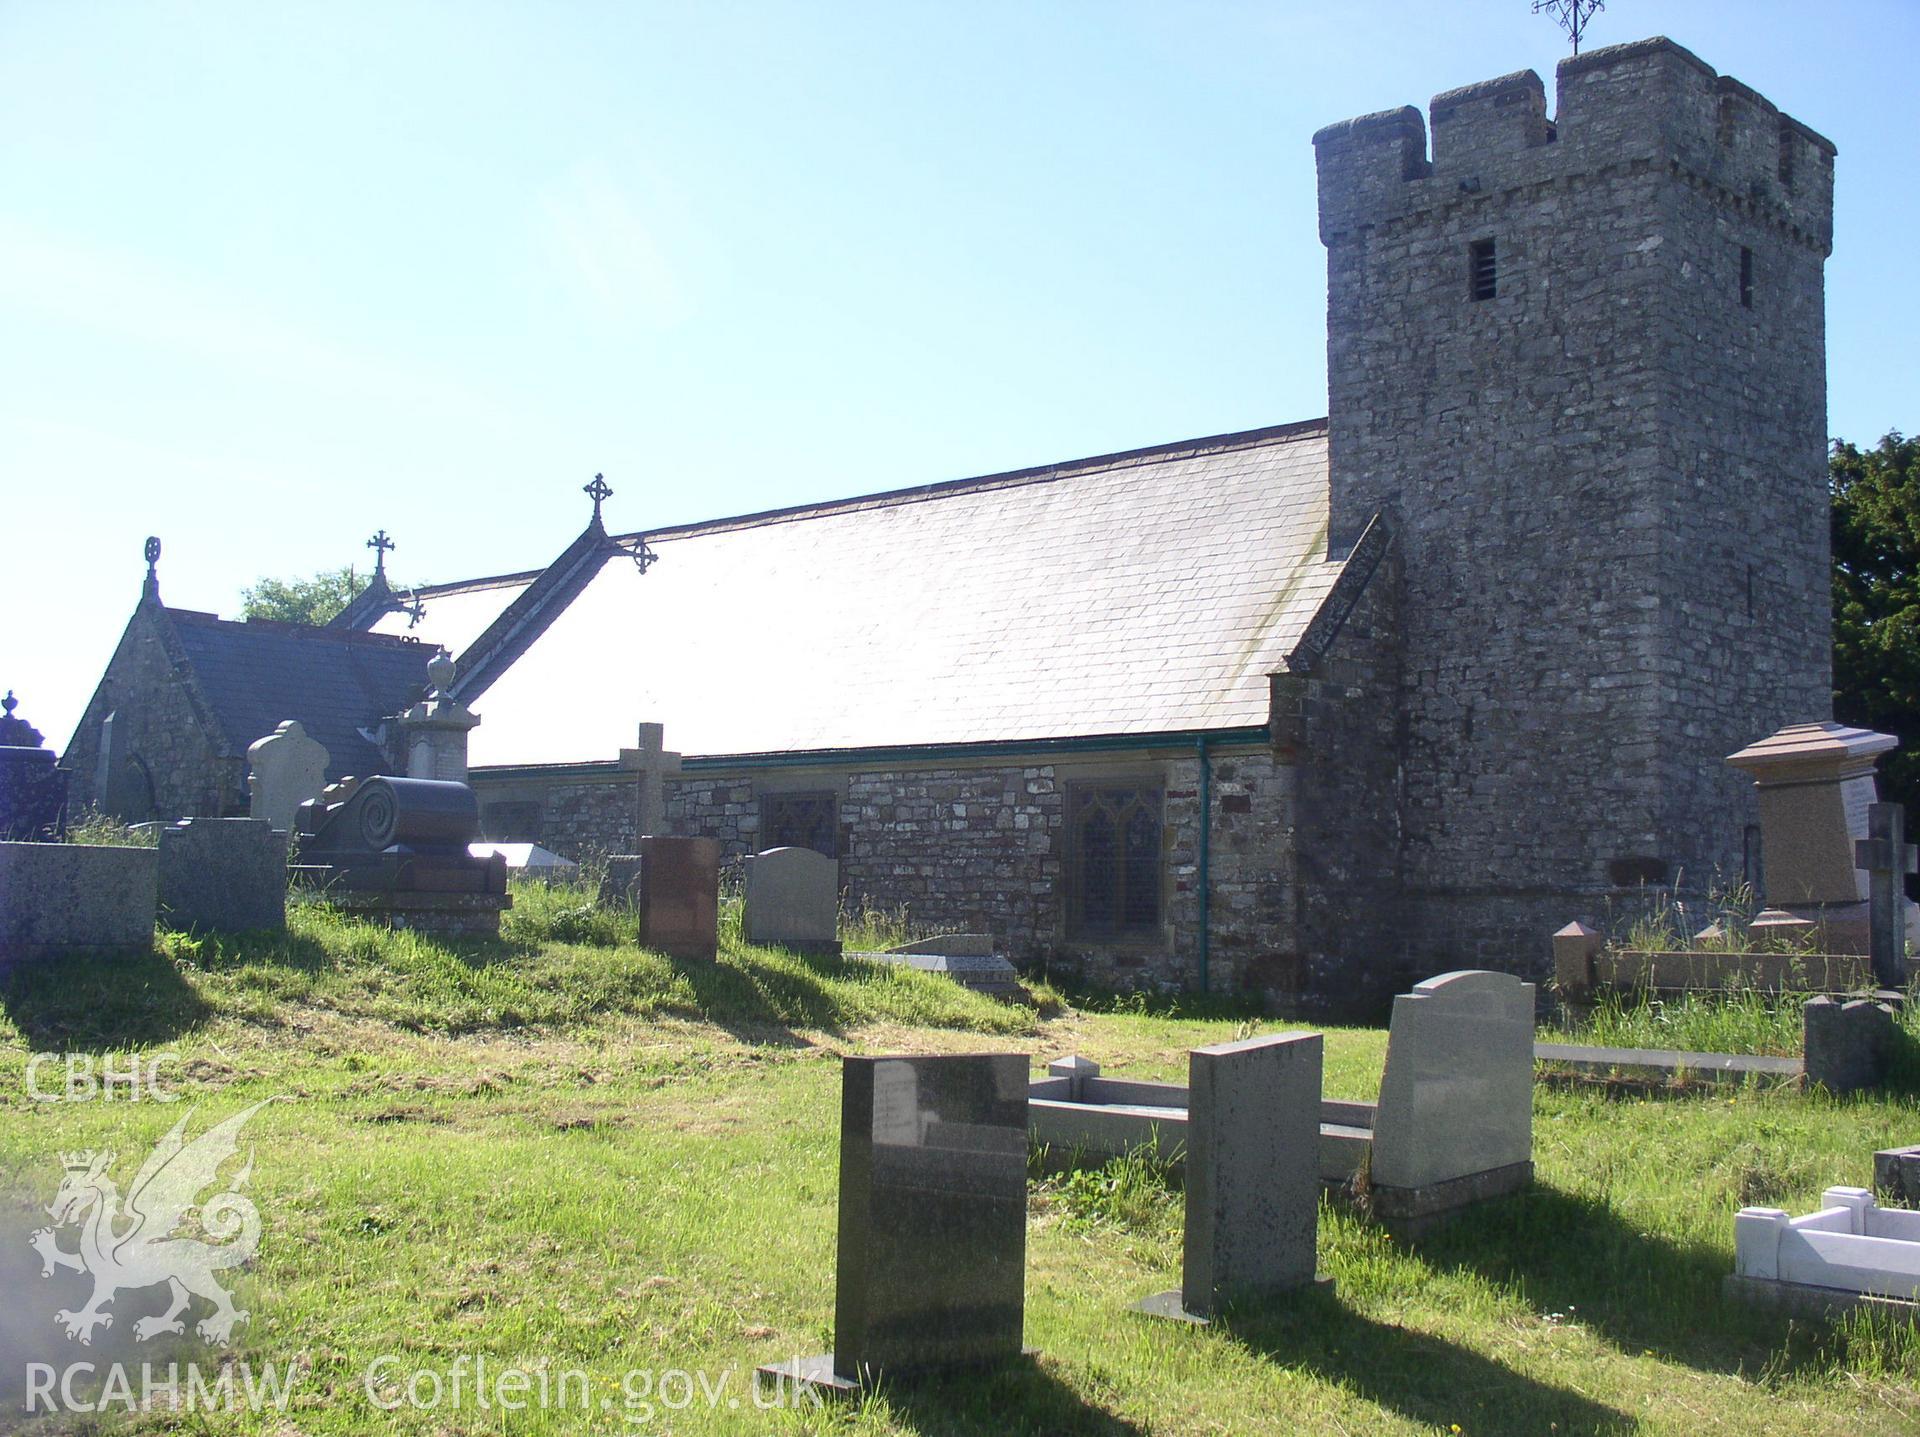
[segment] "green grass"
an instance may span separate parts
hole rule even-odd
[[[127,1293],[99,1352],[65,1343],[50,1313],[80,1295],[71,1274],[44,1280],[25,1242],[58,1186],[62,1150],[113,1148],[121,1180],[190,1107],[192,1132],[270,1096],[244,1135],[265,1236],[237,1295],[251,1312],[232,1359],[298,1368],[288,1412],[132,1418],[135,1430],[274,1434],[663,1432],[694,1433],[1895,1433],[1920,1427],[1920,1333],[1885,1320],[1826,1327],[1724,1304],[1733,1212],[1745,1202],[1808,1209],[1826,1184],[1864,1182],[1873,1149],[1915,1139],[1920,1106],[1904,1095],[1841,1100],[1780,1090],[1651,1097],[1587,1088],[1535,1090],[1536,1186],[1414,1241],[1395,1240],[1333,1201],[1322,1207],[1319,1259],[1336,1289],[1239,1309],[1207,1331],[1158,1325],[1127,1310],[1140,1296],[1178,1284],[1182,1198],[1165,1165],[1142,1153],[1091,1172],[1034,1172],[1029,1195],[1027,1338],[1043,1357],[1003,1372],[889,1385],[872,1398],[819,1413],[727,1408],[755,1364],[828,1349],[833,1317],[839,1055],[857,1050],[1081,1052],[1131,1076],[1179,1077],[1188,1047],[1290,1025],[1192,1004],[1002,1006],[911,971],[748,948],[730,931],[714,965],[676,963],[634,947],[625,916],[586,913],[561,889],[520,899],[501,941],[452,945],[387,933],[300,907],[285,938],[168,939],[142,964],[75,960],[17,971],[0,986],[0,1395],[17,1402],[24,1360],[111,1360],[113,1335],[160,1305],[158,1292]],[[445,1373],[458,1358],[585,1371],[605,1412],[379,1411],[364,1386],[368,1365],[386,1354]],[[157,1056],[183,1104],[37,1103],[24,1090],[29,1053]],[[626,1422],[624,1374],[665,1369],[702,1373],[721,1401]],[[1328,1094],[1373,1097],[1385,1048],[1380,1030],[1325,1028]]]

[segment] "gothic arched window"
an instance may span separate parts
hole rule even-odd
[[[1076,787],[1070,792],[1068,829],[1070,874],[1069,935],[1092,938],[1142,935],[1156,932],[1160,922],[1162,877],[1161,796],[1159,790],[1136,786]]]

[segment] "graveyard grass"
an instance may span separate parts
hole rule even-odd
[[[1043,1354],[1034,1365],[887,1387],[857,1405],[757,1412],[748,1391],[754,1365],[828,1350],[832,1320],[840,1053],[1024,1049],[1043,1059],[1081,1051],[1119,1074],[1180,1079],[1188,1047],[1288,1027],[1221,1007],[1074,1002],[1042,986],[1036,1008],[1005,1006],[910,970],[745,947],[733,923],[716,964],[678,963],[636,947],[630,915],[594,910],[577,891],[521,887],[501,942],[450,945],[356,925],[299,905],[284,938],[170,936],[142,963],[64,960],[0,979],[0,1280],[10,1297],[0,1318],[0,1405],[18,1410],[23,1351],[61,1363],[109,1358],[61,1339],[49,1316],[85,1293],[71,1273],[43,1281],[25,1235],[45,1223],[64,1150],[113,1148],[120,1181],[190,1107],[190,1132],[275,1095],[245,1130],[265,1236],[235,1295],[250,1313],[230,1360],[296,1370],[286,1412],[108,1417],[99,1429],[280,1434],[404,1432],[1099,1433],[1892,1433],[1920,1426],[1920,1336],[1911,1324],[1858,1318],[1831,1327],[1724,1304],[1733,1211],[1745,1202],[1809,1210],[1825,1185],[1866,1182],[1873,1149],[1916,1141],[1920,1107],[1910,1092],[1854,1099],[1736,1087],[1658,1096],[1541,1085],[1535,1101],[1536,1186],[1411,1242],[1390,1237],[1331,1200],[1322,1207],[1321,1264],[1337,1289],[1242,1309],[1206,1332],[1151,1321],[1127,1306],[1179,1281],[1180,1195],[1150,1153],[1065,1176],[1036,1160],[1030,1194],[1026,1340]],[[591,1412],[476,1407],[381,1411],[363,1382],[370,1363],[391,1354],[401,1377],[469,1362],[589,1373]],[[29,1053],[175,1055],[160,1072],[181,1103],[32,1102],[25,1091]],[[1384,1054],[1384,1030],[1326,1029],[1328,1096],[1373,1098]],[[664,1406],[628,1372],[701,1374],[684,1411]],[[117,1334],[163,1304],[158,1292],[127,1292],[113,1305]],[[375,1395],[405,1401],[391,1377]]]

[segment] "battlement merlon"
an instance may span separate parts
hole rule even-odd
[[[1830,252],[1834,145],[1735,79],[1723,76],[1673,41],[1658,37],[1569,57],[1557,66],[1557,115],[1547,118],[1543,83],[1529,70],[1442,93],[1430,103],[1433,154],[1429,160],[1421,114],[1411,106],[1329,125],[1314,135],[1319,180],[1321,237],[1328,244],[1356,231],[1468,199],[1639,163],[1667,166],[1790,229],[1823,254]]]

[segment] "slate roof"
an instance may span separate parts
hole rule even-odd
[[[416,638],[435,646],[444,646],[456,657],[466,650],[543,571],[533,571],[438,585],[424,586],[395,596],[396,605],[367,626],[370,632],[392,636]],[[418,621],[413,621],[410,599],[417,599],[422,609]]]
[[[616,553],[489,686],[466,697],[484,720],[471,736],[476,765],[610,761],[641,721],[663,721],[669,747],[692,754],[723,755],[1208,730],[1265,723],[1268,673],[1280,669],[1343,567],[1327,560],[1327,428],[1322,420],[645,534],[659,561],[645,575]]]
[[[248,746],[288,719],[297,719],[329,751],[329,779],[384,770],[387,761],[358,731],[404,709],[421,695],[434,646],[397,638],[277,622],[222,620],[208,614],[168,609],[167,618],[231,754],[244,755]]]

